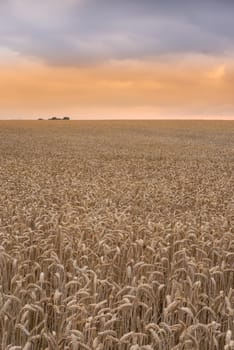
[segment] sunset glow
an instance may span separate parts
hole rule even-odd
[[[226,16],[226,27],[219,32],[215,23],[205,23],[210,1],[184,6],[184,2],[179,0],[163,6],[163,2],[146,1],[143,9],[139,1],[120,1],[117,9],[115,1],[69,1],[63,6],[57,0],[50,0],[43,5],[33,1],[11,0],[0,6],[5,15],[0,32],[0,119],[47,117],[51,115],[68,115],[74,118],[179,118],[213,118],[230,119],[234,114],[233,88],[234,84],[234,43],[230,36],[229,7],[233,8],[229,1],[224,1],[222,7],[216,2],[209,17],[221,21],[220,12]],[[194,20],[189,17],[193,12],[202,15]],[[96,8],[97,16],[93,18],[93,12]],[[50,23],[49,13],[54,14]],[[183,17],[179,10],[183,8]]]

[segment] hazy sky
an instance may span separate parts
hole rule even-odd
[[[39,116],[64,115],[83,118],[134,117],[138,118],[169,117],[234,117],[234,0],[66,0],[5,0],[0,2],[0,118],[35,118]]]

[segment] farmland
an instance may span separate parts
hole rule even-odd
[[[0,350],[83,349],[104,350],[193,350],[234,349],[234,255],[233,196],[234,122],[224,121],[29,121],[0,121]]]

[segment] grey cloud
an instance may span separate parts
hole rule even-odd
[[[232,52],[234,48],[234,27],[233,23],[234,3],[230,0],[195,0],[117,0],[68,0],[63,2],[58,0],[45,0],[40,2],[35,0],[7,0],[0,4],[1,17],[0,28],[0,46],[6,47],[23,55],[36,57],[45,61],[49,64],[70,64],[75,65],[100,62],[112,59],[138,59],[151,58],[156,59],[159,55],[182,53],[195,53],[220,54]]]

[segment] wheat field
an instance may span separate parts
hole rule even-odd
[[[212,121],[22,121],[0,121],[0,350],[7,350],[86,350],[227,350],[234,349],[234,273],[233,178],[234,123]]]

